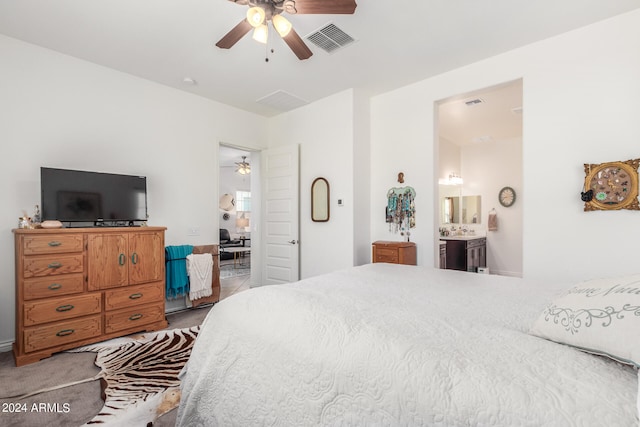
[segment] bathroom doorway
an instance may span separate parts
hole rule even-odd
[[[439,217],[437,235],[441,236],[445,233],[456,235],[486,237],[486,271],[493,274],[521,277],[523,268],[522,245],[523,228],[522,215],[523,193],[522,170],[523,136],[522,132],[523,114],[523,80],[514,81],[458,95],[437,102],[438,183],[436,204]],[[499,196],[501,190],[508,187],[515,192],[515,201],[509,207],[500,203]],[[487,226],[491,217],[492,227]]]

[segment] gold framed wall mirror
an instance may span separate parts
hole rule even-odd
[[[325,222],[329,221],[330,215],[330,187],[328,182],[325,178],[319,177],[313,181],[311,188],[311,213],[312,221],[317,222]]]

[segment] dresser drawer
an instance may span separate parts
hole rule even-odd
[[[138,305],[163,302],[164,296],[164,284],[160,282],[137,286],[133,286],[105,291],[105,310],[110,311]]]
[[[78,273],[82,273],[84,268],[83,253],[76,254],[47,256],[39,256],[25,257],[23,267],[23,277],[25,278],[49,276],[61,274]]]
[[[83,237],[79,234],[75,234],[71,235],[57,235],[35,236],[23,236],[23,249],[24,255],[53,254],[57,253],[82,252],[83,248]]]
[[[109,312],[105,313],[105,333],[111,333],[132,328],[139,328],[147,324],[157,322],[164,320],[164,303],[147,306],[142,306],[121,310]]]
[[[102,332],[101,316],[97,315],[80,319],[64,321],[48,325],[25,329],[24,334],[25,352],[31,352],[47,348],[64,345],[72,342],[99,336]]]
[[[377,247],[376,250],[375,262],[379,262],[396,263],[398,262],[398,248],[391,248]]]
[[[24,282],[23,296],[24,300],[53,297],[78,293],[82,293],[84,289],[83,282],[83,276],[80,272],[75,274],[61,275],[51,277],[47,277],[27,279]]]
[[[24,326],[30,326],[83,316],[91,314],[96,314],[101,312],[101,293],[91,293],[78,296],[70,297],[56,298],[38,301],[28,302],[24,303]]]

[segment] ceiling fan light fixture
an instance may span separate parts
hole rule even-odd
[[[292,28],[292,24],[285,18],[279,14],[272,16],[272,23],[274,27],[281,37],[286,37],[290,32]]]
[[[261,43],[265,44],[267,43],[268,35],[268,29],[267,25],[263,24],[254,29],[252,38],[257,41]]]
[[[248,9],[247,14],[247,20],[252,27],[257,28],[264,23],[266,14],[264,9],[260,7],[256,6],[257,7],[252,7]]]
[[[251,173],[251,169],[250,165],[246,160],[246,156],[242,156],[242,162],[239,162],[235,164],[239,166],[236,170],[236,172],[242,175],[246,175]]]

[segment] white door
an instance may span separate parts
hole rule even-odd
[[[262,150],[261,155],[262,184],[263,206],[262,211],[264,215],[262,236],[264,246],[263,281],[265,285],[291,282],[299,280],[299,145],[292,145]]]

